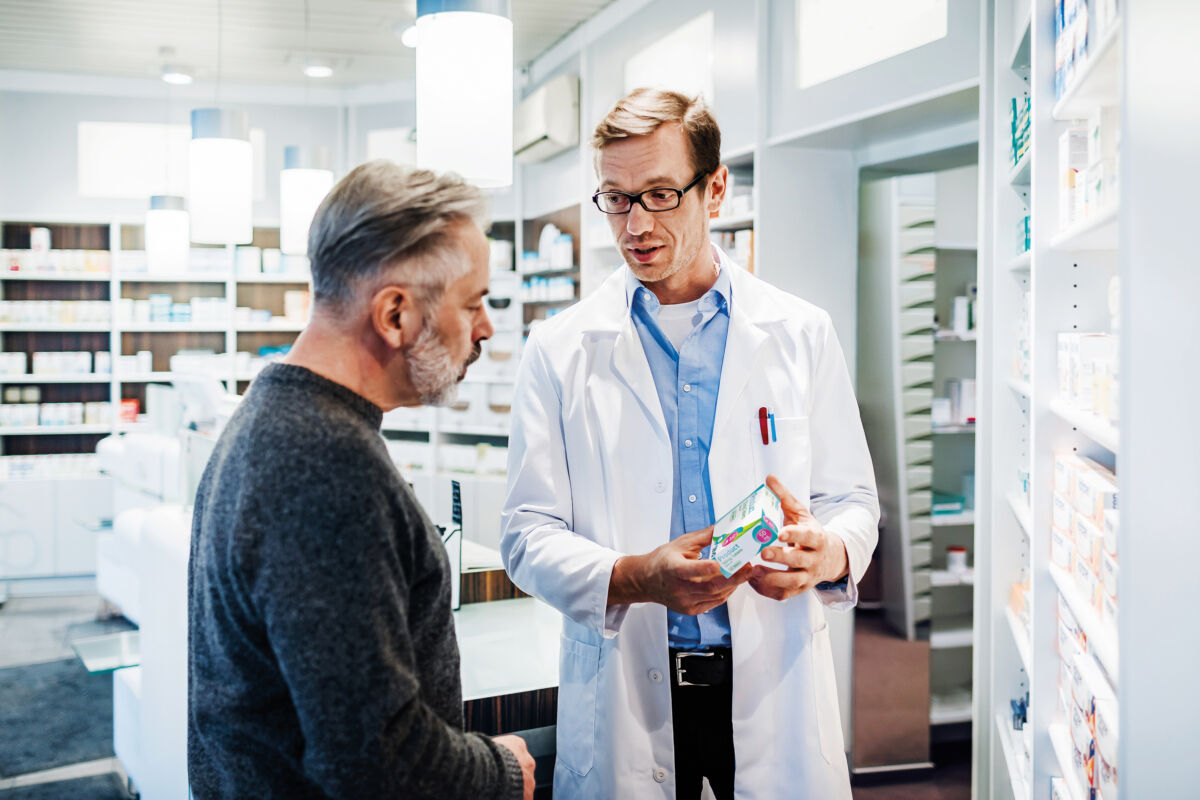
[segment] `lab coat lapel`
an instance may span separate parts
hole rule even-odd
[[[636,401],[653,425],[660,438],[664,440],[668,439],[665,420],[651,371],[631,315],[627,313],[615,340],[613,354],[613,370],[627,386]],[[617,417],[623,416],[618,410]]]
[[[714,423],[713,441],[719,442],[730,436],[736,436],[741,432],[726,430],[739,399],[756,370],[760,352],[771,336],[752,320],[754,304],[750,301],[751,286],[737,274],[732,273],[733,286],[729,325]]]

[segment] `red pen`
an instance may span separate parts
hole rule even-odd
[[[759,408],[758,415],[763,445],[769,444],[770,440],[770,433],[768,419],[768,411],[765,406]]]

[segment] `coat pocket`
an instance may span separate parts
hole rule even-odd
[[[812,681],[821,753],[827,763],[834,764],[844,756],[843,733],[841,727],[838,695],[827,620],[822,620],[813,633],[810,647],[812,658]]]
[[[795,497],[807,506],[809,502],[811,467],[811,444],[809,417],[776,417],[774,439],[763,445],[759,423],[757,416],[750,424],[755,472],[759,481],[763,483],[768,475],[774,474]]]
[[[564,767],[581,776],[587,775],[592,768],[594,755],[600,647],[562,636],[560,652],[560,682],[558,699],[557,742],[557,759]]]

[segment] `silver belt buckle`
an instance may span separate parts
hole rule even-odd
[[[676,686],[694,686],[699,684],[694,684],[683,679],[683,659],[700,657],[711,658],[717,654],[711,651],[680,651],[675,654],[674,659],[675,663],[674,666],[676,682]]]

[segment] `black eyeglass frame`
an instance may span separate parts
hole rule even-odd
[[[681,189],[670,187],[653,187],[636,194],[614,191],[597,191],[592,198],[593,202],[600,211],[607,215],[619,215],[631,213],[634,202],[650,213],[661,213],[677,209],[682,202],[682,197],[702,180],[711,173],[701,171],[688,185]],[[676,195],[676,204],[670,208],[652,209],[645,204],[642,198],[648,192],[673,191]],[[600,201],[601,195],[620,195],[629,199],[630,203],[629,208],[624,211],[608,211],[603,208]]]

